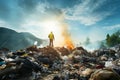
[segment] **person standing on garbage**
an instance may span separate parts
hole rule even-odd
[[[53,32],[50,32],[49,36],[48,34],[49,42],[49,46],[52,47],[54,46],[53,43],[54,38],[55,40]]]

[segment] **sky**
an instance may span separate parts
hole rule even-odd
[[[106,38],[106,34],[111,34],[115,32],[120,29],[120,0],[0,0],[0,27],[4,27],[12,29],[17,31],[18,32],[29,32],[41,39],[48,39],[48,35],[52,30],[55,35],[55,39],[58,40],[59,38],[59,41],[62,40],[61,36],[63,32],[67,32],[66,34],[70,36],[70,37],[73,41],[76,44],[80,42],[84,42],[88,36],[92,42],[103,40]]]

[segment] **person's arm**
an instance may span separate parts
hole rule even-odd
[[[50,35],[48,35],[48,38],[50,38]]]
[[[55,39],[54,34],[53,36],[54,41]]]

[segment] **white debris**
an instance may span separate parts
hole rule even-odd
[[[106,61],[105,63],[105,67],[115,68],[114,67],[116,66],[111,62],[113,61]]]

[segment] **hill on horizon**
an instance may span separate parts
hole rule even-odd
[[[37,45],[39,45],[43,43],[45,41],[36,37],[30,33],[26,32],[21,32],[19,33],[14,30],[8,28],[0,27],[0,48],[6,48],[10,50],[17,50],[26,48],[30,46],[33,46],[35,41],[37,41]]]

